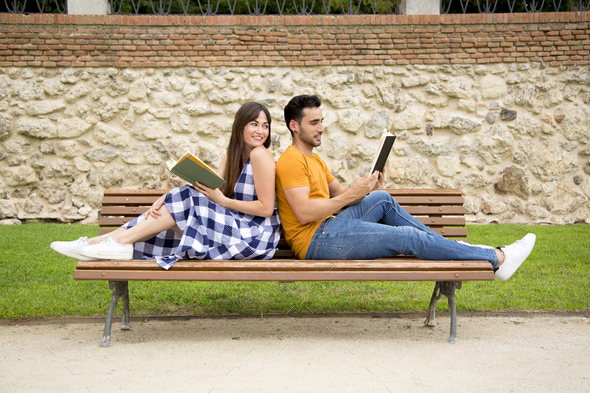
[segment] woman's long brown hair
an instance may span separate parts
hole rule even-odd
[[[243,169],[245,162],[242,161],[242,151],[244,147],[244,140],[243,135],[244,129],[248,123],[258,118],[260,112],[263,111],[266,115],[269,127],[269,131],[268,136],[263,145],[267,148],[270,146],[271,134],[271,117],[267,108],[262,104],[255,102],[246,102],[237,112],[232,127],[232,132],[227,151],[227,159],[224,177],[227,182],[224,187],[223,194],[229,198],[233,198],[235,185]]]

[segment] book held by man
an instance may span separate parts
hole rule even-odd
[[[166,162],[166,166],[171,172],[193,185],[198,182],[212,189],[218,188],[227,182],[201,160],[189,152],[188,152],[176,161],[171,159]]]
[[[371,174],[375,171],[383,172],[385,165],[392,148],[394,142],[396,138],[396,136],[385,129],[381,137],[379,146],[377,150],[377,155],[374,160],[370,174]]]

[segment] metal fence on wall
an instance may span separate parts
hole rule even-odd
[[[346,15],[371,14],[400,14],[400,0],[237,0],[109,0],[110,14],[153,15],[272,15]],[[444,0],[440,0],[441,14],[513,13],[564,12],[576,11],[587,13],[590,9],[590,0]],[[33,13],[67,13],[67,0],[0,0],[0,12],[28,14]]]

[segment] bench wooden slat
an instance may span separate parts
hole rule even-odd
[[[404,258],[398,259],[366,260],[340,261],[328,260],[307,261],[291,260],[239,261],[213,261],[209,260],[193,261],[178,261],[168,271],[269,271],[274,273],[278,271],[322,271],[326,273],[340,271],[422,271],[426,270],[437,271],[457,271],[492,270],[489,261],[428,261]],[[112,270],[119,271],[128,270],[161,271],[161,267],[153,261],[136,261],[132,260],[116,261],[80,261],[77,266],[77,270]]]
[[[171,271],[125,271],[103,270],[75,270],[74,275],[75,280],[143,281],[479,281],[494,280],[494,274],[491,269],[487,271],[466,271],[462,270],[438,272],[428,271],[339,271],[327,273],[323,271],[282,272],[260,271]]]
[[[465,215],[465,208],[462,206],[438,206],[434,207],[424,206],[404,206],[402,205],[407,212],[415,216],[426,215]]]
[[[459,196],[434,196],[430,197],[424,196],[425,197],[419,196],[396,196],[395,199],[400,205],[426,205],[430,206],[445,205],[462,205],[464,202],[464,198]]]
[[[105,217],[110,216],[130,216],[135,217],[140,215],[149,209],[149,207],[145,206],[130,207],[116,206],[105,206],[100,209],[101,216]]]
[[[418,221],[426,225],[431,226],[465,226],[465,219],[462,217],[416,217]],[[120,226],[134,219],[134,217],[128,217],[101,217],[99,221],[100,226],[104,227],[109,226],[115,227]],[[446,236],[459,236],[454,234],[452,235],[447,233]],[[464,236],[466,235],[466,231],[465,234],[460,236]]]
[[[133,220],[135,217],[101,217],[99,220],[99,225],[102,226],[108,226],[117,227],[122,225],[128,222]]]
[[[433,227],[432,230],[446,237],[466,237],[467,235],[467,229],[465,228],[456,228],[452,227],[446,228],[439,228]]]
[[[151,196],[158,197],[170,191],[169,189],[112,189],[104,192],[104,195],[113,196]]]
[[[423,217],[417,216],[416,219],[422,223],[428,226],[465,226],[465,217]]]
[[[104,196],[102,199],[102,205],[105,206],[113,205],[116,206],[150,206],[158,197],[144,196]]]
[[[396,201],[401,205],[426,205],[430,206],[447,205],[462,205],[464,201],[463,197],[459,196],[412,196],[405,195],[401,196],[395,196]],[[102,200],[102,206],[149,206],[158,198],[154,196],[130,196],[104,196]]]
[[[410,189],[383,189],[391,195],[395,197],[400,196],[431,196],[429,195],[438,196],[461,196],[462,194],[461,190],[457,189],[417,189],[414,188]]]
[[[383,189],[394,196],[402,196],[406,195],[411,196],[423,196],[427,195],[448,196],[461,196],[462,194],[461,190],[457,189],[420,189],[413,188],[409,189]],[[140,195],[145,196],[160,196],[171,190],[168,189],[113,189],[105,191],[105,195],[114,196]]]
[[[436,207],[418,206],[406,206],[405,209],[409,213],[416,216],[425,215],[465,215],[465,209],[461,206],[440,206]],[[103,217],[110,216],[129,216],[134,217],[140,215],[150,208],[147,206],[126,207],[122,206],[105,206],[101,208],[101,214]]]

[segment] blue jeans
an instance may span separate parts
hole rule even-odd
[[[412,255],[424,260],[487,260],[496,268],[498,261],[495,250],[467,245],[446,239],[421,223],[407,212],[385,191],[377,191],[370,194],[359,203],[346,209],[335,217],[324,220],[313,236],[305,258],[309,260],[321,260],[374,259],[394,256],[399,254]]]

